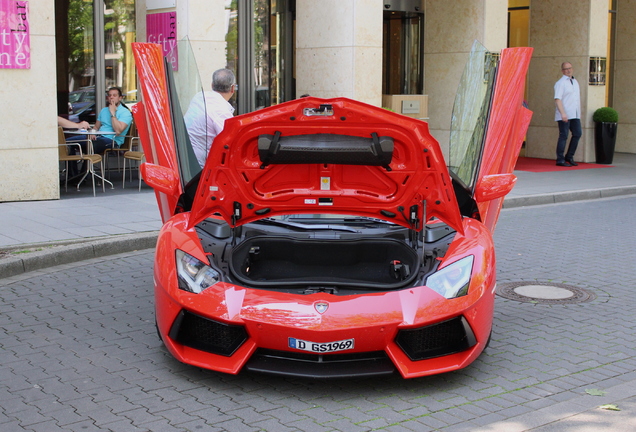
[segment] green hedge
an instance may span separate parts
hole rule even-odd
[[[596,110],[593,115],[593,122],[599,122],[618,123],[618,114],[616,110],[610,107],[601,107]]]

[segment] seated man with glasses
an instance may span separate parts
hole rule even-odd
[[[100,135],[91,137],[93,143],[94,153],[99,154],[103,153],[108,148],[119,147],[123,144],[125,136],[129,129],[133,119],[132,114],[128,108],[122,103],[123,97],[121,89],[117,87],[112,87],[108,90],[107,99],[107,106],[100,111],[95,124],[95,130],[106,132],[115,132],[117,135]]]

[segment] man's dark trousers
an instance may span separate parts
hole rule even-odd
[[[569,119],[569,122],[559,121],[557,122],[559,127],[559,135],[556,153],[557,156],[556,163],[562,163],[573,160],[582,132],[580,119]],[[564,153],[569,131],[571,131],[572,134],[567,152],[564,157]]]

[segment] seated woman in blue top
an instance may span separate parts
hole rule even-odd
[[[133,120],[131,111],[121,103],[123,98],[121,89],[117,87],[112,87],[108,90],[107,99],[107,106],[100,111],[95,124],[95,129],[108,132],[116,132],[116,136],[108,135],[100,135],[96,137],[92,136],[94,153],[99,154],[103,153],[107,148],[119,147],[123,144],[125,136]]]

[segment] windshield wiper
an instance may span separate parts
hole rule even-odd
[[[353,217],[349,218],[345,218],[344,221],[346,223],[362,223],[366,225],[373,224],[382,224],[386,225],[399,226],[392,222],[381,219],[372,218],[368,217]]]
[[[354,228],[348,227],[341,225],[319,224],[306,224],[295,222],[291,222],[287,220],[283,221],[283,220],[272,219],[266,218],[268,219],[261,219],[252,223],[260,223],[279,226],[296,228],[304,230],[332,230],[352,232],[356,233],[359,231]]]

